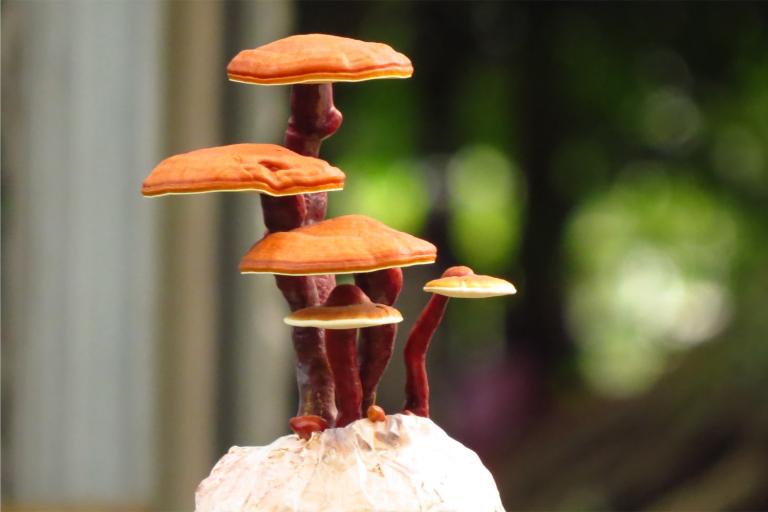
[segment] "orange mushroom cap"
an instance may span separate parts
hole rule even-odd
[[[413,72],[413,67],[408,57],[394,50],[386,44],[362,41],[349,38],[323,34],[306,34],[287,37],[254,49],[244,50],[232,59],[227,68],[229,80],[267,85],[348,81],[352,82],[383,78],[409,78]]]
[[[339,190],[343,189],[345,177],[343,172],[320,159],[300,155],[284,147],[272,144],[253,144],[246,143],[200,149],[168,158],[156,166],[142,185],[142,194],[146,196],[223,191],[256,191],[275,196],[293,195],[312,192]]]
[[[411,235],[393,229],[374,219],[361,215],[346,215],[288,231],[271,233],[255,244],[240,262],[240,271],[244,273],[267,273],[291,275],[337,274],[367,272],[389,268],[434,263],[437,252],[435,245]]]

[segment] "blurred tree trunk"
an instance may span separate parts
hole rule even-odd
[[[157,209],[139,195],[140,181],[160,155],[162,11],[158,4],[121,2],[4,2],[2,6],[2,180],[3,436],[3,502],[70,504],[73,510],[84,502],[110,504],[149,504],[156,476],[153,460],[155,368],[153,330],[157,307]]]
[[[508,335],[510,355],[525,365],[531,365],[539,379],[549,379],[561,369],[561,364],[572,352],[571,340],[565,325],[563,271],[561,244],[566,220],[571,207],[553,188],[553,155],[559,146],[566,131],[564,109],[555,87],[557,80],[555,52],[551,34],[554,5],[534,4],[524,4],[527,29],[519,72],[520,80],[519,94],[516,106],[519,112],[520,162],[527,184],[527,205],[522,232],[520,263],[522,277],[519,283],[519,294],[512,304],[508,320]]]
[[[273,280],[238,274],[238,260],[263,233],[256,194],[213,194],[164,198],[163,259],[165,267],[160,332],[159,369],[162,388],[159,413],[160,435],[157,454],[160,474],[156,504],[162,510],[190,510],[196,487],[215,463],[232,445],[266,444],[287,430],[285,419],[289,408],[291,361],[290,336],[280,323],[282,311]],[[227,82],[226,62],[241,49],[255,47],[287,35],[293,15],[291,2],[230,3],[166,3],[169,18],[167,66],[168,82],[166,102],[168,135],[166,155],[204,147],[239,142],[279,142],[287,121],[287,88],[265,88]]]
[[[156,504],[162,510],[187,510],[191,508],[194,490],[215,460],[217,365],[216,341],[218,321],[216,302],[218,282],[217,226],[219,222],[219,197],[215,195],[173,196],[163,199],[163,226],[161,230],[161,250],[158,255],[163,263],[158,356],[160,395],[158,412],[159,434],[156,454],[159,469]],[[221,99],[223,87],[223,9],[221,3],[166,3],[168,21],[166,65],[167,81],[165,102],[166,124],[166,154],[174,154],[221,143]]]
[[[251,245],[263,236],[265,230],[262,219],[260,202],[256,194],[223,194],[221,224],[217,227],[220,235],[219,339],[218,348],[219,366],[217,454],[222,455],[233,445],[262,445],[287,432],[287,418],[293,415],[296,394],[291,333],[280,320],[288,310],[271,276],[241,275],[237,263]],[[226,142],[253,142],[281,144],[289,114],[289,87],[265,87],[229,82],[224,85],[223,106],[223,134]],[[291,34],[295,13],[294,2],[232,2],[225,4],[225,62],[244,48],[253,48]],[[225,76],[222,68],[218,76],[224,81]]]

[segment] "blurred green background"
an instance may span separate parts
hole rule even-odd
[[[323,147],[322,156],[348,173],[346,189],[329,195],[330,214],[363,213],[434,242],[440,250],[437,265],[407,269],[400,307],[406,317],[379,401],[389,413],[403,403],[401,350],[405,335],[428,298],[419,287],[451,265],[461,264],[514,281],[520,291],[513,298],[452,302],[429,355],[434,421],[474,450],[493,472],[508,510],[768,510],[768,9],[765,4],[734,3],[279,2],[104,3],[7,1],[3,3],[3,374],[3,500],[18,509],[87,509],[189,510],[195,485],[231,444],[264,444],[285,432],[294,408],[289,332],[279,321],[286,310],[269,277],[241,277],[235,272],[240,255],[263,233],[256,198],[239,195],[141,200],[139,183],[157,161],[172,153],[245,140],[280,142],[287,117],[287,88],[260,88],[226,82],[225,64],[237,51],[294,33],[323,32],[388,43],[413,59],[414,78],[336,85],[334,94],[345,124]]]

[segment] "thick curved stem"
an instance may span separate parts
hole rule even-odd
[[[397,324],[389,324],[381,326],[360,329],[360,363],[360,376],[363,394],[362,411],[366,411],[368,407],[376,403],[376,395],[378,386],[393,354],[397,330]]]
[[[345,329],[343,330],[326,330],[325,340],[327,353],[333,376],[335,389],[336,405],[338,412],[335,427],[343,427],[356,420],[361,418],[362,389],[358,370],[356,344],[357,329]]]
[[[373,302],[392,306],[396,301],[402,289],[403,283],[403,276],[401,268],[390,268],[371,272],[354,274],[355,283],[368,297]]]
[[[317,415],[322,417],[327,421],[335,419],[336,411],[334,400],[334,384],[329,367],[324,340],[326,334],[324,330],[313,328],[294,328],[292,335],[293,345],[297,360],[296,367],[297,384],[300,391],[298,415]]]
[[[397,331],[397,324],[389,324],[360,330],[359,358],[360,362],[360,376],[363,393],[362,410],[367,411],[369,407],[376,402],[376,391],[393,353]],[[402,288],[403,280],[402,271],[399,267],[367,273],[355,274],[355,282],[373,302],[384,304],[392,306],[396,300]]]
[[[332,135],[340,126],[343,119],[342,115],[333,102],[333,88],[331,83],[319,84],[297,84],[292,86],[290,99],[291,113],[284,141],[285,147],[300,154],[307,156],[318,157],[322,141]],[[325,218],[327,203],[327,192],[304,194],[306,208],[305,225],[321,221]]]
[[[333,104],[332,84],[293,85],[291,95],[291,113],[285,138],[285,147],[306,156],[318,157],[322,140],[332,135],[341,124],[342,116]],[[318,415],[332,425],[335,418],[335,409],[333,383],[324,347],[323,330],[308,328],[293,328],[292,337],[297,359],[297,382],[299,389],[298,416]],[[282,197],[272,197],[262,193],[261,200],[265,225],[270,232],[285,231],[322,220],[326,213],[327,193]],[[292,310],[318,305],[324,302],[336,282],[333,276],[314,276],[308,277],[276,276],[277,284]]]
[[[319,84],[296,84],[292,86],[290,99],[291,115],[285,137],[285,146],[295,152],[308,156],[318,156],[322,141],[332,135],[341,125],[343,118],[333,102],[333,90],[332,83],[321,83]]]
[[[292,338],[296,359],[296,376],[299,393],[299,399],[297,416],[313,415],[320,416],[329,423],[333,423],[336,413],[333,382],[325,350],[323,329],[295,327],[292,332]],[[315,285],[308,277],[275,275],[275,281],[292,311],[320,303]]]
[[[362,417],[362,389],[358,369],[356,343],[357,329],[327,329],[325,334],[326,348],[335,386],[335,398],[338,414],[336,421],[336,427],[343,427]],[[338,286],[332,291],[324,305],[330,307],[347,306],[357,304],[370,303],[370,300],[358,286],[348,284]]]
[[[426,368],[426,355],[430,342],[445,313],[449,297],[434,294],[431,298],[409,334],[404,353],[406,372],[406,400],[404,409],[420,416],[429,417],[429,387]]]
[[[307,209],[304,195],[286,196],[275,197],[264,194],[260,194],[264,223],[269,232],[289,231],[302,225],[306,216]]]

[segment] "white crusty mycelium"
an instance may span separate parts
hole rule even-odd
[[[306,442],[295,435],[284,436],[264,447],[234,447],[216,464],[211,473],[200,485],[196,494],[196,512],[299,511],[450,511],[487,512],[504,511],[493,477],[475,453],[450,437],[430,419],[413,415],[388,415],[385,421],[373,422],[367,419],[358,420],[343,428],[334,428],[315,433]]]

